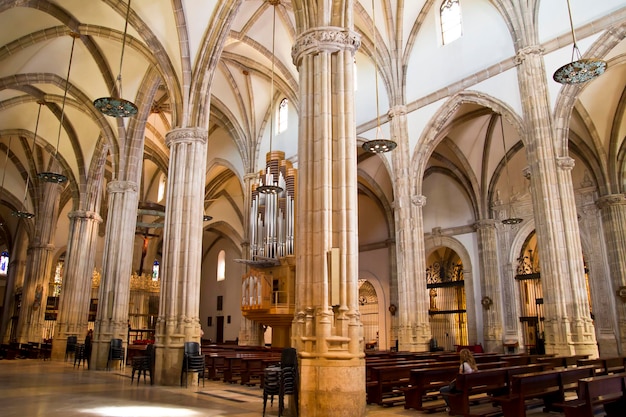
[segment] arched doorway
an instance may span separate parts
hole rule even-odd
[[[462,261],[455,251],[446,247],[441,247],[430,254],[427,259],[427,269],[426,274],[429,299],[429,320],[433,339],[437,342],[438,346],[446,350],[454,350],[456,346],[469,344],[465,290]]]
[[[361,321],[363,328],[363,335],[366,349],[377,349],[379,346],[379,307],[378,296],[374,287],[368,280],[359,280],[359,309],[361,317]]]

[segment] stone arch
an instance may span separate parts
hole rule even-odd
[[[480,283],[474,283],[471,258],[469,252],[462,243],[453,237],[437,235],[430,235],[425,237],[424,244],[425,259],[438,248],[442,247],[446,247],[454,251],[458,255],[462,262],[465,285],[467,323],[468,341],[476,343],[482,342],[482,335],[479,339],[479,334],[483,335],[482,334],[482,328],[480,333],[478,331],[475,296],[476,292],[480,290]]]

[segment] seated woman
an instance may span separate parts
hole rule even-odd
[[[459,370],[458,374],[468,374],[477,371],[477,366],[474,358],[472,352],[468,349],[464,348],[459,352],[460,360]],[[451,393],[457,392],[455,389],[455,379],[449,385],[441,388],[440,393],[444,399],[444,400],[448,406],[448,395]],[[447,407],[445,411],[449,411],[449,407]]]

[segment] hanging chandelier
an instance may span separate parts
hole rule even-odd
[[[133,103],[122,98],[122,67],[125,47],[127,34],[128,23],[131,4],[131,0],[129,0],[127,7],[122,47],[120,60],[119,71],[116,81],[120,97],[102,97],[97,99],[93,102],[94,106],[107,116],[116,117],[129,117],[135,115],[138,110],[137,106]]]
[[[607,67],[607,63],[602,60],[590,58],[582,58],[580,51],[577,45],[571,10],[570,1],[567,0],[569,18],[573,43],[573,48],[571,62],[557,69],[553,76],[554,81],[563,84],[578,84],[586,82],[596,78],[604,73]]]
[[[377,126],[375,139],[367,141],[362,144],[362,147],[365,151],[373,153],[383,153],[391,151],[396,148],[397,144],[396,142],[390,139],[383,138],[380,122],[379,97],[378,77],[377,50],[376,33],[377,35],[375,12],[375,2],[372,0],[372,14],[373,32],[372,30],[374,52],[373,54],[375,70],[376,116]]]
[[[65,81],[65,86],[61,109],[61,113],[57,138],[57,142],[55,150],[54,157],[56,159],[58,152],[60,142],[60,138],[64,120],[66,99],[69,86],[69,79],[71,70],[74,48],[76,39],[80,37],[80,34],[71,31],[72,43],[67,74]],[[53,183],[63,183],[67,181],[67,177],[61,173],[51,172],[41,172],[37,174],[40,179],[46,182]]]

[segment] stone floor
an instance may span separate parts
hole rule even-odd
[[[186,388],[154,386],[142,381],[131,383],[129,366],[123,371],[90,371],[67,362],[44,361],[32,359],[0,360],[0,417],[91,417],[101,416],[124,417],[196,417],[200,416],[215,417],[257,417],[263,414],[262,389],[207,380],[204,387],[193,384]],[[442,412],[426,414],[413,410],[405,410],[403,406],[385,407],[370,404],[367,408],[367,416],[377,417],[392,416],[419,416],[442,417],[448,414]],[[278,406],[276,398],[272,407],[268,400],[266,416],[277,416]],[[545,414],[537,411],[527,413],[533,417],[549,416],[558,417],[558,413]]]

